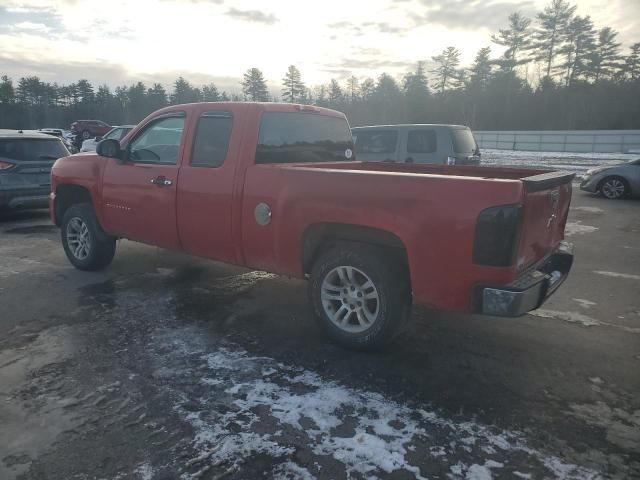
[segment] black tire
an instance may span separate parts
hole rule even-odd
[[[381,349],[402,331],[408,320],[411,308],[411,297],[408,272],[403,260],[393,250],[373,247],[368,245],[343,243],[323,252],[314,263],[309,284],[309,295],[316,319],[331,338],[345,347],[355,349]],[[340,267],[350,267],[355,279],[353,284],[361,286],[369,280],[378,299],[373,300],[378,307],[371,323],[363,322],[365,314],[362,310],[363,306],[356,306],[357,296],[348,298],[345,292],[352,287],[345,288],[338,294],[344,297],[340,300],[323,298],[322,293],[324,282],[337,292],[342,288],[332,286],[339,276],[336,270]],[[350,318],[337,322],[345,325],[341,328],[332,320],[327,312],[329,310],[338,315],[337,309],[347,308],[345,317]],[[351,328],[358,329],[362,327],[363,331],[346,331]],[[352,295],[358,295],[362,292],[358,291]],[[365,304],[370,301],[363,299]],[[352,311],[359,308],[360,312]],[[371,309],[366,313],[371,314]]]
[[[630,187],[626,179],[619,176],[613,175],[604,178],[598,185],[598,192],[607,199],[611,199],[613,200],[626,198],[630,195],[631,191]]]
[[[103,269],[109,265],[114,257],[116,246],[116,240],[104,232],[98,223],[92,204],[83,203],[73,205],[67,209],[63,216],[61,227],[61,236],[63,247],[68,259],[77,269],[87,271],[95,271]],[[79,234],[73,234],[82,230],[82,240],[78,240]]]
[[[87,130],[83,130],[82,133],[82,139],[85,140],[89,139],[91,137],[91,133]]]

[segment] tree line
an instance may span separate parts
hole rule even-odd
[[[313,104],[344,111],[353,125],[392,123],[462,123],[479,130],[506,129],[625,129],[640,128],[640,42],[632,44],[628,52],[623,52],[615,30],[609,27],[597,29],[590,17],[577,15],[575,6],[564,0],[552,0],[533,20],[515,12],[508,16],[508,24],[491,37],[491,42],[504,48],[504,53],[493,57],[491,45],[480,48],[471,66],[461,66],[461,51],[453,45],[431,58],[431,63],[419,61],[400,79],[383,72],[377,79],[352,76],[342,83],[333,78],[328,84],[309,87],[303,82],[301,71],[293,64],[284,72],[280,99],[271,94],[263,74],[258,68],[249,68],[240,81],[241,94],[219,91],[215,84],[196,86],[181,76],[174,82],[170,92],[157,82],[149,86],[139,82],[112,90],[106,85],[94,86],[84,78],[70,85],[43,82],[36,76],[22,77],[16,83],[6,76],[0,77],[0,128],[36,128],[48,126],[66,126],[78,118],[98,118],[113,124],[136,123],[153,111],[166,105],[206,101],[282,101]]]

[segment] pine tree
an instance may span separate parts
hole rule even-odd
[[[598,31],[598,37],[596,45],[590,57],[589,67],[588,65],[589,73],[597,84],[602,78],[611,78],[617,70],[621,68],[621,57],[619,51],[621,44],[615,40],[618,34],[613,28],[605,27]]]
[[[154,83],[152,87],[148,89],[147,94],[148,102],[151,109],[155,110],[163,107],[167,105],[167,95],[166,91],[163,86],[159,83]]]
[[[91,103],[94,98],[94,91],[93,87],[89,81],[85,79],[80,79],[76,84],[78,99],[79,102],[86,103]]]
[[[493,66],[490,57],[491,51],[491,47],[483,47],[478,51],[473,64],[470,69],[470,80],[469,85],[471,89],[480,90],[485,89],[491,76]]]
[[[375,90],[375,81],[371,78],[367,78],[361,83],[360,88],[360,94],[362,99],[366,100],[371,97]]]
[[[336,79],[331,79],[328,89],[327,96],[328,94],[328,101],[331,106],[335,107],[339,105],[343,101],[344,95],[343,91]]]
[[[174,90],[170,97],[171,97],[171,104],[180,104],[197,102],[201,100],[201,94],[199,90],[195,88],[186,80],[181,76],[174,82]]]
[[[569,23],[566,28],[566,42],[558,52],[564,56],[564,60],[559,67],[563,69],[565,74],[565,86],[571,85],[587,71],[587,67],[588,61],[595,47],[595,29],[589,16],[584,17],[576,16]]]
[[[347,81],[347,89],[349,93],[351,102],[354,103],[359,97],[359,83],[358,78],[352,75]]]
[[[290,65],[283,79],[283,83],[282,96],[284,101],[291,103],[299,102],[303,101],[306,94],[306,87],[301,79],[301,73],[294,65]]]
[[[438,65],[431,71],[435,76],[439,93],[442,94],[449,88],[457,88],[460,82],[459,81],[460,73],[458,69],[460,62],[460,51],[454,47],[451,46],[444,49],[440,55],[434,56],[431,59]]]
[[[416,66],[416,70],[414,72],[410,72],[403,78],[403,90],[406,96],[413,98],[426,97],[429,95],[428,80],[426,75],[425,64],[423,61],[419,61]]]
[[[426,75],[424,62],[421,61],[417,63],[415,71],[407,73],[403,80],[403,91],[405,99],[406,111],[410,122],[419,123],[424,121],[428,110],[427,105],[430,97],[427,77]]]
[[[534,59],[537,61],[543,61],[546,65],[546,77],[551,77],[552,67],[555,59],[559,53],[559,47],[563,42],[566,34],[567,26],[575,13],[576,7],[571,5],[565,0],[551,0],[550,4],[544,8],[543,12],[538,13],[537,17],[539,24],[534,33],[531,48],[534,52]]]
[[[12,80],[6,75],[3,75],[0,79],[0,103],[5,104],[9,104],[14,103],[15,99],[15,91]]]
[[[503,71],[510,72],[514,70],[517,66],[528,62],[528,59],[519,59],[519,53],[528,49],[531,43],[529,28],[531,21],[527,18],[522,16],[518,11],[508,16],[509,22],[509,28],[499,30],[499,35],[491,35],[492,42],[507,48],[501,60],[497,62],[501,67]]]
[[[220,96],[217,88],[214,83],[210,83],[203,86],[202,89],[202,97],[203,101],[208,102],[216,102],[220,100]]]
[[[253,101],[268,101],[269,98],[267,86],[262,73],[258,68],[249,68],[245,74],[241,83],[243,92],[246,97]]]
[[[635,43],[630,47],[631,51],[630,55],[625,59],[625,73],[629,76],[631,80],[636,80],[640,78],[640,42]]]

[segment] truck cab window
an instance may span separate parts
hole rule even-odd
[[[224,162],[226,157],[233,124],[233,119],[231,114],[227,112],[207,112],[199,119],[194,141],[191,165],[201,167],[220,167]]]
[[[353,156],[353,142],[348,123],[344,118],[310,113],[282,112],[267,112],[262,115],[261,123],[256,154],[256,164],[273,163],[331,162],[355,160]]]
[[[129,143],[129,160],[134,162],[145,163],[176,164],[184,126],[184,116],[173,116],[159,119],[153,122]]]
[[[433,153],[437,151],[436,131],[432,130],[413,130],[408,133],[407,146],[407,153]]]

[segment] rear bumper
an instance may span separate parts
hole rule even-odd
[[[525,274],[510,284],[501,286],[481,285],[476,287],[474,312],[489,315],[514,317],[523,315],[532,310],[539,308],[559,287],[567,278],[573,262],[573,245],[563,241],[558,248],[536,269]]]
[[[0,190],[0,208],[7,208],[11,209],[16,208],[43,208],[47,207],[50,192],[49,187],[32,187],[34,188],[6,189]]]

